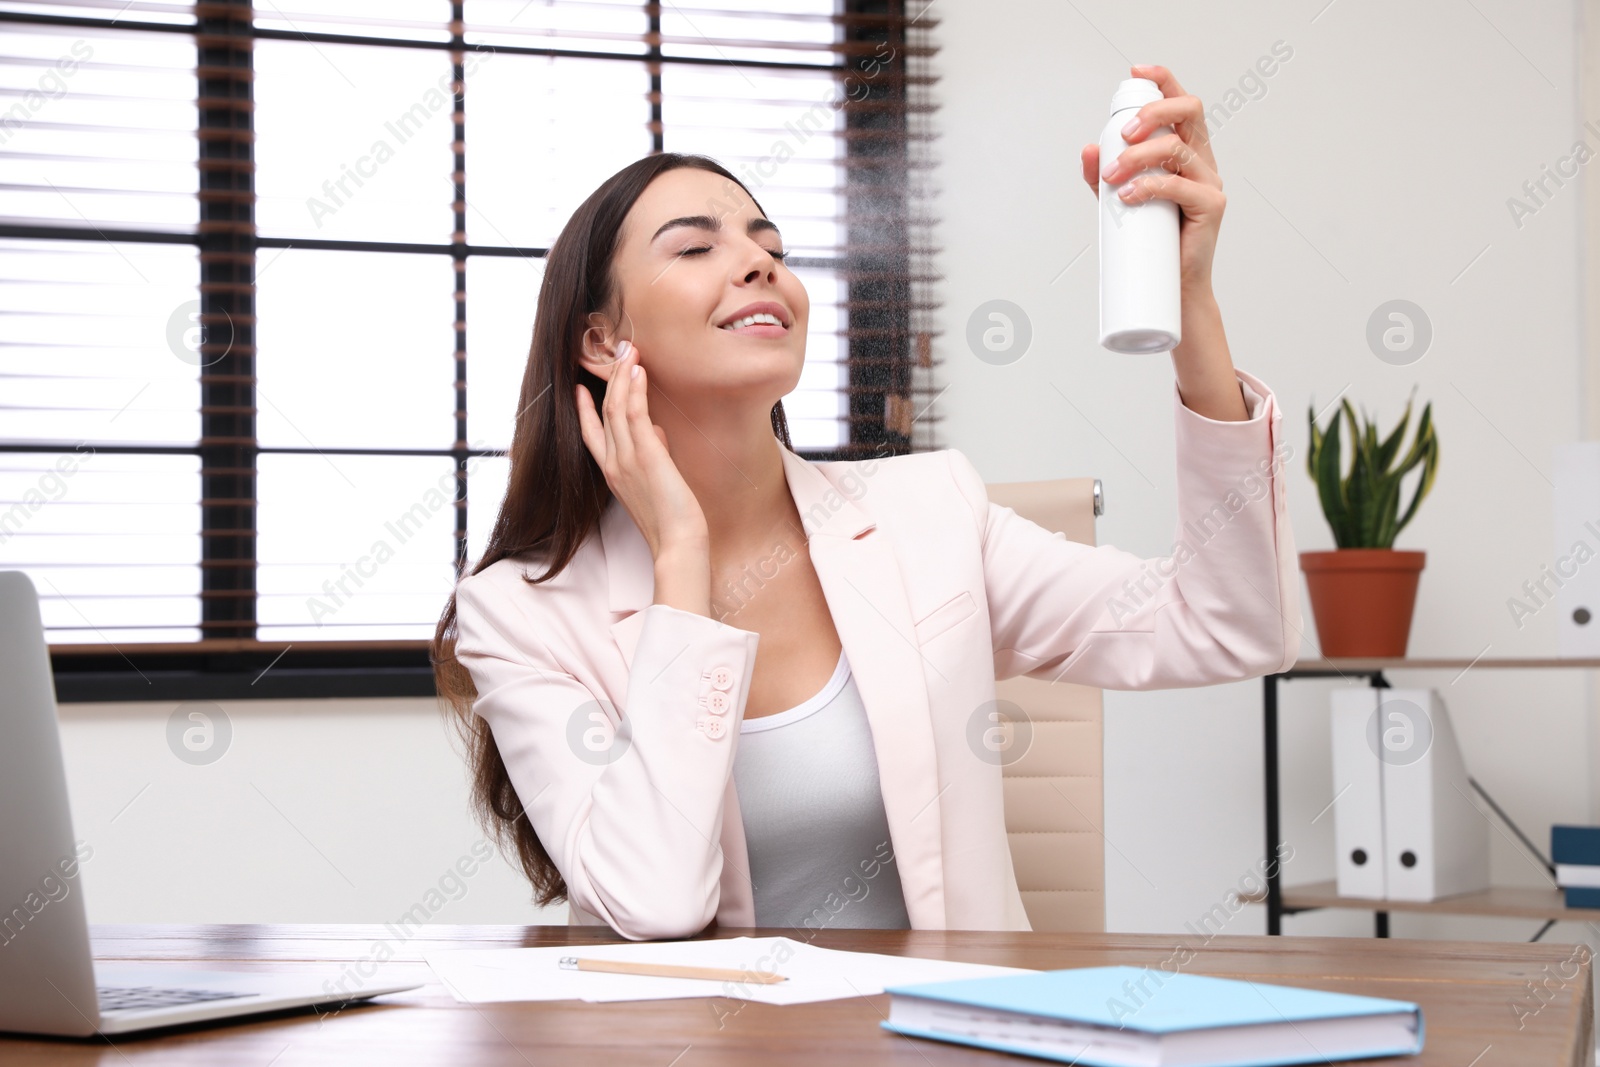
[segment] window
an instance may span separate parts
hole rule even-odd
[[[425,646],[458,572],[481,553],[504,488],[510,434],[545,252],[572,210],[608,174],[652,151],[705,152],[742,177],[781,226],[812,305],[806,371],[784,405],[794,446],[812,459],[848,458],[935,447],[927,199],[933,18],[896,0],[706,0],[706,7],[571,0],[402,0],[381,6],[345,0],[288,8],[85,0],[81,3],[0,3],[0,145],[10,178],[0,185],[0,376],[0,567],[27,570],[39,591],[63,700],[432,693]]]

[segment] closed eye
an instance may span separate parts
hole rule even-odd
[[[683,250],[676,254],[681,257],[701,254],[711,251],[710,246],[701,246]],[[781,262],[789,255],[789,251],[773,251],[769,250],[769,254],[774,258]]]

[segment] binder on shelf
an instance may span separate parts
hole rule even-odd
[[[1582,441],[1558,445],[1554,450],[1554,566],[1526,584],[1519,597],[1530,613],[1538,610],[1553,599],[1557,607],[1558,654],[1563,657],[1600,657],[1600,569],[1577,565],[1588,558],[1579,547],[1580,543],[1592,554],[1600,554],[1600,442]]]
[[[1383,750],[1386,875],[1389,899],[1429,901],[1442,897],[1489,888],[1488,848],[1490,827],[1486,814],[1479,808],[1446,706],[1435,689],[1401,690],[1380,690],[1379,725],[1386,738],[1379,740]],[[1405,742],[1402,747],[1391,747],[1387,738]]]
[[[1564,891],[1566,906],[1576,908],[1600,908],[1600,827],[1556,824],[1552,827],[1551,857],[1556,866],[1556,882]]]
[[[1556,881],[1558,886],[1565,888],[1600,888],[1600,865],[1558,864],[1556,866]]]
[[[1365,687],[1333,691],[1331,711],[1334,800],[1333,804],[1337,889],[1340,896],[1380,899],[1386,896],[1385,880],[1381,764],[1366,740],[1366,729],[1376,710],[1376,689]]]
[[[1551,847],[1552,861],[1558,865],[1600,866],[1600,826],[1590,826],[1557,824],[1552,826]]]
[[[1571,908],[1600,908],[1600,888],[1568,887],[1564,889],[1565,906]]]
[[[1369,688],[1338,690],[1333,696],[1333,716],[1335,787],[1343,790],[1334,806],[1340,895],[1423,902],[1489,888],[1489,823],[1471,788],[1461,751],[1445,705],[1435,689]],[[1374,840],[1376,853],[1365,844]]]

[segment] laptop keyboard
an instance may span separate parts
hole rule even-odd
[[[189,1004],[223,999],[256,996],[260,994],[222,991],[144,986],[123,987],[99,986],[97,992],[100,1010],[103,1014],[118,1011],[140,1010]]]

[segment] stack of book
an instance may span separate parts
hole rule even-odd
[[[1552,858],[1556,866],[1556,882],[1565,891],[1565,905],[1572,908],[1587,907],[1600,908],[1600,826],[1554,825],[1552,829]]]

